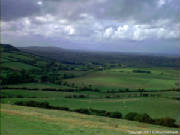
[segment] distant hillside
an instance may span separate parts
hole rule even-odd
[[[23,70],[28,70],[39,69],[39,67],[37,63],[41,61],[41,64],[43,60],[43,64],[46,60],[38,56],[36,56],[32,54],[25,52],[23,52],[15,47],[11,45],[7,44],[1,44],[1,51],[2,49],[1,56],[2,54],[1,59],[1,63],[3,70],[3,71],[10,70],[15,70],[13,71],[20,70],[18,71]]]
[[[67,66],[49,58],[45,58],[45,57],[34,54],[20,50],[13,46],[8,44],[1,44],[1,54],[0,65],[1,70],[0,75],[1,77],[0,84],[4,85],[9,84],[29,83],[40,82],[48,82],[61,84],[60,83],[64,75],[66,78],[72,76],[70,73],[70,76],[67,72],[67,74],[58,71],[63,70],[68,70],[72,69],[72,66],[70,65]]]
[[[47,65],[47,61],[53,61],[55,60],[61,63],[65,64],[78,65],[82,65],[91,63],[95,65],[100,65],[115,64],[126,65],[132,67],[167,67],[180,68],[180,58],[178,57],[152,56],[133,54],[122,53],[102,52],[87,52],[74,50],[70,50],[56,47],[40,47],[36,46],[32,47],[25,47],[17,48],[11,45],[7,44],[1,44],[2,52],[2,56],[1,63],[3,63],[3,67],[7,67],[12,69],[24,68],[26,69],[31,67],[32,68],[37,68],[38,66],[42,67],[42,65],[40,64],[46,63]],[[16,62],[16,64],[13,63]],[[20,65],[18,64],[21,63]]]
[[[2,51],[7,52],[18,51],[20,50],[15,47],[11,45],[7,44],[0,44],[0,46],[2,49]]]
[[[48,58],[52,58],[60,62],[62,62],[66,64],[85,64],[89,63],[98,64],[121,64],[131,66],[150,67],[154,66],[157,67],[169,67],[180,68],[180,59],[179,57],[161,56],[153,56],[141,54],[122,53],[102,52],[89,52],[72,50],[64,49],[56,47],[26,47],[18,49],[35,54],[40,56],[44,56]]]
[[[19,47],[20,50],[28,51],[29,50],[41,52],[48,52],[46,53],[50,52],[48,53],[61,52],[69,52],[70,50],[65,49],[57,47],[45,47],[35,46],[31,46],[29,47]]]

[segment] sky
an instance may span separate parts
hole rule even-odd
[[[54,46],[73,49],[105,51],[128,52],[159,53],[180,54],[180,0],[1,0],[1,39],[2,43],[7,43],[16,46]]]

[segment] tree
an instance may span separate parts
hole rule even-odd
[[[177,127],[179,126],[175,124],[176,120],[172,118],[167,117],[165,118],[155,119],[154,122],[156,124],[170,127]]]
[[[132,112],[128,113],[125,117],[125,119],[134,121],[136,117],[136,116],[139,114],[135,112]]]
[[[48,80],[48,76],[46,75],[42,75],[41,78],[41,82],[47,82]]]
[[[122,118],[122,114],[119,112],[111,112],[110,115],[110,117],[115,118]]]
[[[135,120],[141,122],[152,123],[153,121],[153,120],[148,114],[144,113],[145,114],[138,114],[135,118]]]

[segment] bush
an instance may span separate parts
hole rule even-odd
[[[134,121],[136,116],[139,114],[135,112],[131,112],[129,113],[125,116],[125,119]]]
[[[179,127],[179,126],[175,124],[176,120],[168,117],[164,118],[156,119],[154,121],[154,124],[166,126],[171,127]]]
[[[65,98],[87,98],[89,96],[83,95],[69,95],[65,96]]]
[[[125,119],[135,121],[143,122],[153,124],[165,126],[170,127],[175,127],[175,128],[179,127],[176,123],[175,125],[176,120],[168,117],[164,118],[156,119],[152,119],[149,115],[145,113],[144,114],[140,114],[133,112],[128,113],[125,117]]]
[[[114,118],[122,118],[122,114],[119,112],[111,112],[109,117]]]
[[[30,101],[18,101],[14,103],[17,105],[28,106],[35,107],[48,108],[48,109],[51,108],[48,102],[44,102]]]
[[[144,113],[145,114],[140,114],[136,115],[135,120],[140,122],[151,123],[153,122],[153,120],[148,114]]]
[[[22,101],[17,101],[13,104],[18,105],[25,106],[25,103]]]
[[[73,96],[72,95],[69,95],[65,96],[65,98],[73,98]]]
[[[104,97],[106,98],[111,98],[111,97],[107,95],[107,96]]]
[[[89,111],[90,109],[91,114],[102,116],[107,116],[107,112],[105,110],[101,110],[91,109],[90,107]]]
[[[22,95],[18,95],[15,97],[20,98],[24,98]]]
[[[86,98],[88,96],[84,95],[79,95],[79,98]]]
[[[146,73],[150,74],[151,72],[151,71],[139,70],[133,70],[134,73]]]
[[[59,107],[60,110],[70,111],[71,110],[67,107]]]
[[[41,90],[46,91],[58,91],[54,88],[44,88]]]
[[[3,85],[12,84],[25,83],[30,82],[34,82],[34,79],[33,78],[27,71],[23,70],[19,72],[11,72],[6,75],[6,77],[2,77],[1,85],[2,84]]]
[[[76,109],[73,111],[80,113],[86,114],[90,114],[90,110],[89,109],[85,109],[79,108],[81,109]]]
[[[48,102],[41,102],[40,104],[39,102],[39,107],[46,108],[50,108],[50,106]]]

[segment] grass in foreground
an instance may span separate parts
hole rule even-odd
[[[130,112],[145,113],[149,114],[152,118],[156,118],[169,117],[176,119],[178,125],[180,122],[180,115],[179,117],[180,111],[180,104],[178,100],[175,100],[163,98],[138,98],[118,99],[70,99],[59,97],[53,97],[51,98],[8,98],[2,99],[2,102],[5,103],[13,104],[17,101],[28,101],[30,100],[42,102],[47,102],[51,105],[53,106],[64,107],[68,107],[72,109],[87,108],[91,108],[99,110],[104,110],[108,111],[113,112],[117,111],[122,113],[124,117],[124,115]]]
[[[115,135],[125,135],[129,134],[130,131],[151,131],[149,130],[158,131],[177,131],[177,129],[170,128],[153,125],[136,122],[128,121],[126,120],[107,118],[99,116],[92,116],[80,114],[72,112],[59,111],[55,110],[50,110],[28,107],[17,106],[13,105],[1,104],[1,134],[4,135],[22,135],[20,134],[32,135],[36,134],[41,135],[65,135],[69,134],[74,135],[85,135],[83,134],[92,135],[110,135],[108,134]]]

